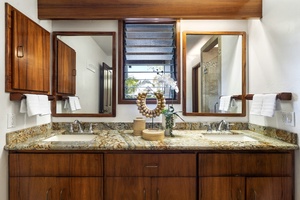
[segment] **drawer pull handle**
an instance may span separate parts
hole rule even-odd
[[[18,46],[17,49],[17,57],[19,58],[23,58],[24,56],[24,50],[23,46]]]
[[[252,190],[253,196],[253,200],[256,200],[257,198],[256,199],[257,195],[257,193],[254,189]]]
[[[160,166],[156,165],[147,165],[144,167],[149,168],[158,168]]]
[[[238,191],[238,198],[236,199],[241,200],[242,200],[242,190],[240,188]]]
[[[158,187],[156,193],[157,191],[157,200],[159,200],[159,197],[160,191]]]
[[[49,188],[46,192],[46,200],[49,200],[49,192],[52,191],[52,188]]]
[[[64,189],[61,189],[60,192],[60,200],[63,200],[63,195]]]
[[[146,189],[144,187],[143,192],[143,199],[146,200]]]

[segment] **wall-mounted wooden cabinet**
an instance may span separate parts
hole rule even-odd
[[[59,66],[59,70],[60,71],[56,70],[57,78],[57,89],[56,87],[57,94],[68,95],[75,95],[76,93],[76,53],[74,49],[73,49],[63,42],[61,40],[57,39],[57,66]]]
[[[15,92],[49,94],[50,90],[50,70],[50,33],[41,27],[19,11],[13,7],[6,3],[6,78],[6,92]]]

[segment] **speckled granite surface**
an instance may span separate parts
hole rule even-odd
[[[132,133],[132,123],[95,123],[93,127],[96,137],[94,140],[86,142],[79,141],[79,142],[47,142],[43,140],[54,135],[61,134],[66,130],[66,123],[53,123],[52,126],[49,124],[18,131],[7,134],[7,144],[5,147],[6,150],[294,150],[298,149],[297,140],[297,134],[278,130],[270,131],[267,127],[262,128],[250,125],[250,130],[246,130],[248,125],[242,123],[238,123],[231,129],[240,129],[231,131],[236,134],[242,134],[250,137],[256,139],[256,141],[213,141],[205,137],[206,132],[202,123],[177,123],[175,129],[179,129],[173,131],[175,137],[165,137],[163,141],[149,141],[145,140],[140,136],[134,136]],[[159,123],[155,125],[159,128]]]

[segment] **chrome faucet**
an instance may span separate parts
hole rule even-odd
[[[225,130],[225,132],[228,128],[228,124],[225,120],[221,120],[218,125],[216,130],[219,131]],[[224,127],[225,125],[225,129]]]
[[[83,133],[82,123],[78,120],[76,120],[72,123],[74,124],[78,124],[78,128],[79,128],[78,132],[81,133]]]

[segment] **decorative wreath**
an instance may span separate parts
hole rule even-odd
[[[151,110],[147,107],[146,102],[146,98],[148,93],[139,93],[137,99],[136,104],[137,102],[138,109],[140,113],[144,116],[148,118],[153,118],[159,116],[162,112],[165,106],[165,99],[162,93],[154,92],[154,94],[157,100],[157,104],[155,109]]]

